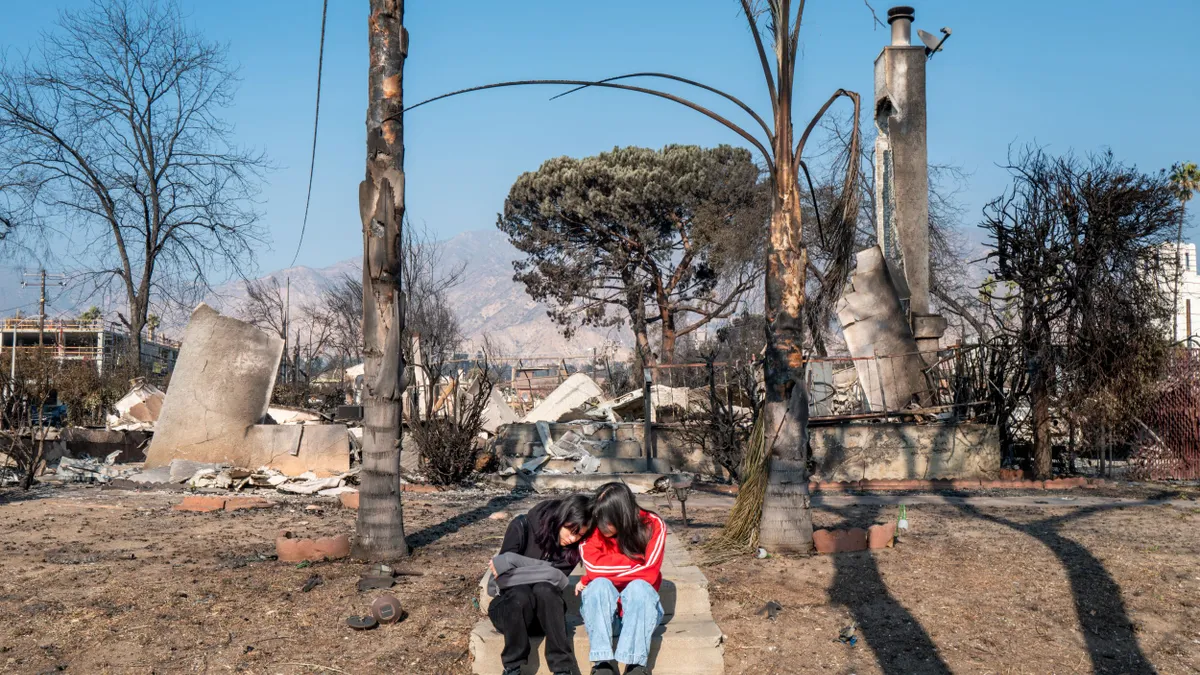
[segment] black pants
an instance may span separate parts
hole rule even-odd
[[[504,590],[490,604],[488,614],[495,628],[504,636],[505,644],[502,654],[502,662],[505,669],[519,668],[527,662],[531,650],[530,637],[545,635],[546,664],[552,673],[572,672],[575,662],[572,643],[568,636],[565,615],[565,604],[560,590],[551,584],[540,584],[515,586]]]

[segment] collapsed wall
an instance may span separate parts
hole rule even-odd
[[[208,463],[225,463],[244,468],[271,467],[293,476],[310,470],[322,475],[349,472],[350,460],[346,427],[342,425],[291,425],[261,424],[265,419],[283,351],[283,340],[242,321],[225,316],[202,302],[194,311],[184,333],[178,359],[146,457],[146,468],[166,466],[175,458]]]

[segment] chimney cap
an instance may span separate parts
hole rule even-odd
[[[905,19],[911,22],[915,17],[915,9],[910,6],[898,6],[890,8],[887,12],[888,22],[890,24],[897,20]]]

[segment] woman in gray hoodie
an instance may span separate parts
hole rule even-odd
[[[592,525],[587,495],[575,495],[563,499],[543,501],[511,522],[504,537],[499,554],[488,564],[492,575],[488,591],[495,598],[488,607],[489,618],[505,639],[502,661],[505,675],[519,675],[530,654],[530,637],[544,635],[547,667],[556,675],[572,672],[575,662],[572,643],[567,634],[563,589],[568,585],[568,576],[580,560],[578,543],[590,533]]]

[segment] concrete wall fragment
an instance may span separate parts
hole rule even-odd
[[[146,469],[169,465],[173,459],[228,463],[249,469],[267,465],[292,476],[310,470],[319,473],[341,473],[349,470],[349,447],[345,425],[260,425],[267,411],[283,349],[283,341],[244,322],[223,316],[202,302],[193,313],[185,331],[179,357],[146,458]],[[320,429],[305,435],[307,428]]]
[[[848,349],[855,362],[860,384],[873,412],[901,411],[927,394],[929,388],[924,375],[925,364],[918,353],[918,349],[882,252],[877,245],[856,253],[857,265],[836,311]]]
[[[575,373],[569,377],[523,418],[523,422],[532,423],[540,421],[557,422],[560,418],[573,410],[579,408],[590,399],[604,396],[603,392],[593,379],[584,373]]]
[[[242,321],[221,315],[202,302],[193,313],[185,330],[179,356],[147,456],[146,468],[167,465],[174,458],[194,459],[202,461],[222,461],[208,458],[213,452],[202,446],[215,443],[219,445],[241,440],[248,428],[260,422],[266,415],[284,345],[283,340]]]
[[[494,435],[501,426],[518,422],[520,417],[507,403],[499,387],[493,388],[488,400],[488,404],[482,415],[482,429]]]

